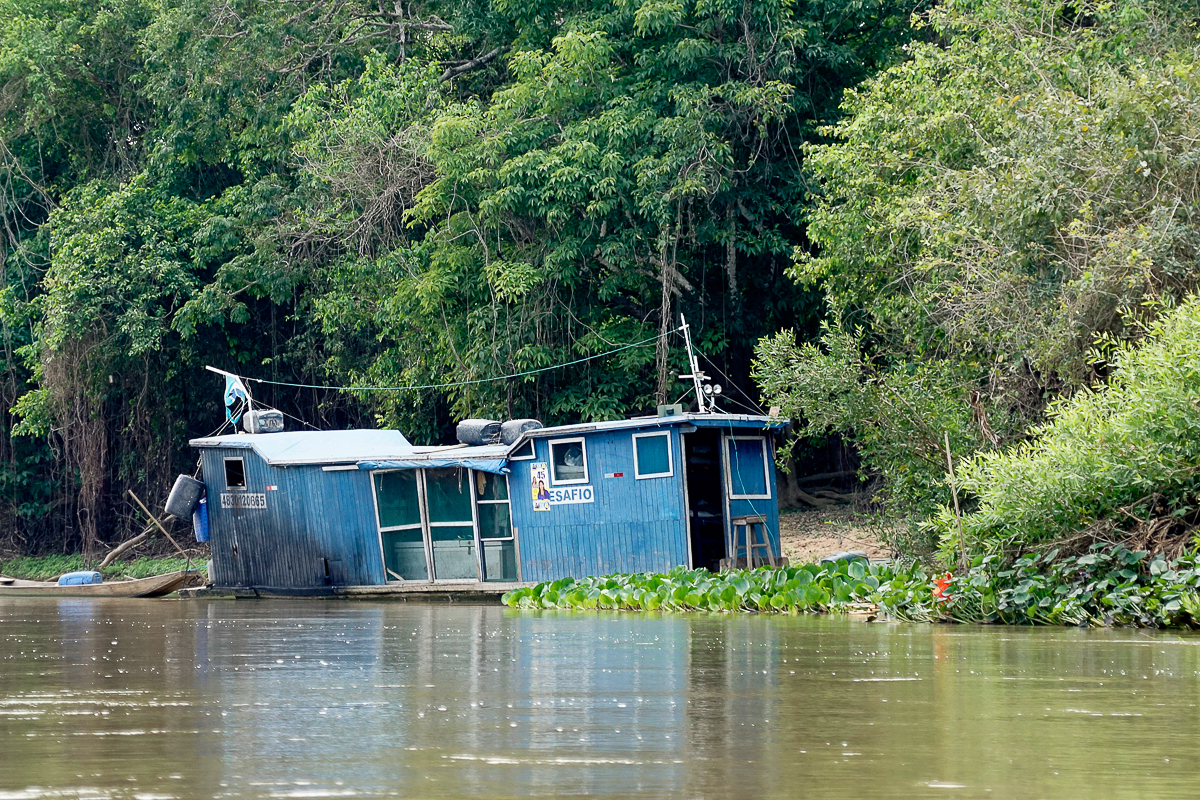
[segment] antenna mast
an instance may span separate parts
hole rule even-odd
[[[690,334],[690,327],[681,313],[681,327],[684,334],[691,374],[683,374],[678,377],[692,379],[697,397],[698,413],[711,413],[715,407],[712,395],[713,389],[705,384],[710,379],[699,367],[698,361],[693,350]],[[706,404],[706,389],[708,394]]]

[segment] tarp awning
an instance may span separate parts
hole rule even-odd
[[[475,458],[461,459],[439,458],[428,459],[363,461],[357,463],[358,469],[363,470],[408,469],[424,469],[455,467],[471,469],[496,474],[507,474],[511,471],[507,465],[507,460],[502,458]]]

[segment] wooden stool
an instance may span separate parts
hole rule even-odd
[[[780,566],[772,552],[765,528],[766,519],[762,514],[732,517],[731,522],[733,533],[732,554],[729,558],[721,560],[721,569],[737,568],[739,560],[737,553],[740,545],[744,545],[746,554],[744,562],[747,568],[755,568],[755,558],[754,551],[761,548],[766,556],[760,557],[759,564],[764,561],[772,567]]]

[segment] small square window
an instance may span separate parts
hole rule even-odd
[[[244,462],[241,457],[224,458],[225,481],[227,489],[244,489],[247,487],[245,474]]]
[[[532,460],[535,456],[533,440],[529,439],[510,453],[509,460]]]
[[[731,499],[770,499],[770,471],[773,467],[773,463],[768,455],[766,439],[762,437],[733,436],[726,438],[726,465],[728,480],[727,488]]]
[[[636,479],[668,477],[673,474],[669,432],[636,434],[633,436],[634,452],[634,471]]]
[[[585,442],[583,438],[549,441],[551,469],[551,481],[553,485],[579,484],[588,483],[588,470],[587,466]]]

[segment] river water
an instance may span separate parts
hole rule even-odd
[[[79,600],[0,598],[0,800],[19,798],[528,797],[562,796],[707,798],[894,797],[1110,798],[1193,797],[1200,793],[1200,637],[1162,632],[875,624],[825,617],[536,613],[483,605],[329,601]]]

